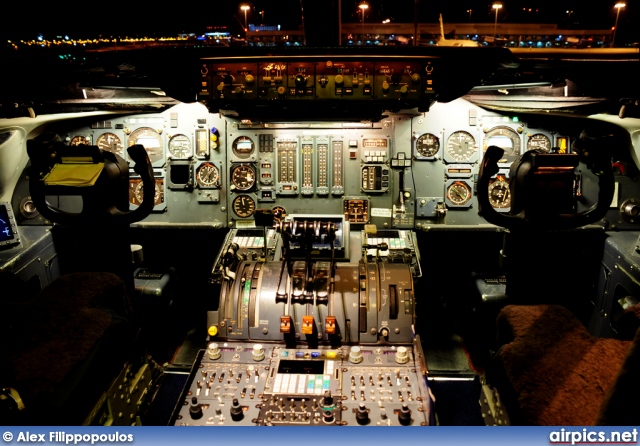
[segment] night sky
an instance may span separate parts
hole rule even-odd
[[[203,33],[207,26],[227,26],[232,33],[241,33],[245,14],[239,9],[240,1],[216,1],[197,3],[188,2],[186,7],[174,6],[167,9],[166,4],[135,2],[104,2],[89,9],[86,2],[72,1],[31,4],[25,8],[26,3],[14,1],[3,4],[3,21],[0,34],[5,39],[32,39],[40,32],[47,38],[67,35],[73,38],[121,36],[154,36],[173,35],[179,32]],[[555,23],[561,26],[569,25],[569,9],[572,28],[609,29],[615,24],[615,0],[501,0],[504,5],[498,16],[499,22],[518,23]],[[321,29],[324,21],[338,10],[338,0],[255,0],[249,3],[253,8],[247,13],[248,23],[262,23],[262,16],[258,13],[263,10],[265,23],[270,25],[279,24],[285,29],[295,29],[302,23],[300,6],[303,2],[307,11],[306,23],[316,22],[314,29]],[[441,12],[446,22],[493,22],[495,15],[491,8],[492,0],[418,0],[418,21],[436,23]],[[414,23],[415,0],[368,0],[370,7],[365,14],[365,21],[380,21],[387,19],[397,22]],[[620,13],[618,37],[629,41],[640,38],[640,0],[626,0],[627,6]],[[342,22],[359,22],[361,18],[356,0],[342,0]]]

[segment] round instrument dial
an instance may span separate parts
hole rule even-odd
[[[452,204],[457,205],[462,205],[466,204],[470,200],[472,196],[472,192],[470,186],[466,183],[462,181],[456,181],[448,186],[446,193],[448,198]]]
[[[191,157],[191,145],[190,140],[187,136],[182,134],[178,134],[171,137],[168,144],[168,148],[170,153],[173,158],[181,159],[185,159]]]
[[[453,160],[461,162],[470,160],[476,152],[477,148],[475,138],[469,133],[465,131],[456,131],[448,137],[446,149],[448,154]]]
[[[233,168],[231,174],[231,181],[233,186],[238,190],[245,191],[250,189],[254,186],[256,179],[255,170],[251,165],[242,164]]]
[[[245,136],[242,136],[235,139],[232,145],[232,150],[235,155],[240,158],[247,158],[254,152],[255,148],[254,142],[250,138]]]
[[[118,136],[113,133],[108,132],[101,135],[97,138],[96,143],[99,149],[115,153],[116,154],[121,155],[123,150],[123,145],[121,140]]]
[[[128,146],[130,147],[136,144],[141,144],[146,150],[152,164],[153,163],[162,159],[163,157],[163,151],[162,138],[159,132],[152,128],[148,127],[141,127],[132,132],[129,136],[128,141]]]
[[[285,218],[287,214],[285,209],[281,206],[277,206],[272,209],[274,217],[274,221],[284,221]]]
[[[516,156],[520,154],[520,149],[521,145],[520,136],[516,131],[506,126],[498,126],[500,127],[495,127],[487,132],[484,139],[484,151],[490,146],[496,146],[502,148],[504,151],[503,157]]]
[[[91,144],[90,143],[90,139],[86,136],[78,135],[79,136],[75,136],[70,140],[69,145],[70,146],[87,145]]]
[[[490,181],[488,188],[489,201],[492,207],[498,209],[504,209],[510,207],[511,197],[510,193],[509,184],[503,176],[499,176],[495,179]]]
[[[132,180],[133,194],[131,198],[131,203],[135,205],[139,205],[143,202],[144,189],[142,180]],[[163,184],[162,180],[155,180],[154,202],[154,206],[164,203],[164,197]]]
[[[440,146],[439,138],[431,133],[427,133],[420,136],[416,141],[416,150],[419,155],[425,157],[432,157],[436,155],[439,150]]]
[[[254,213],[255,209],[255,201],[250,196],[246,195],[239,195],[233,200],[232,205],[233,210],[236,215],[241,218],[248,218]]]
[[[209,162],[205,162],[198,167],[196,171],[196,179],[198,186],[210,188],[219,186],[219,178],[220,180],[219,170],[214,164]]]
[[[530,135],[527,141],[527,150],[540,150],[546,153],[550,153],[551,149],[551,142],[550,138],[546,135],[541,133]]]

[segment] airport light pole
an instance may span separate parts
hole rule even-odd
[[[494,38],[498,37],[497,36],[497,25],[498,13],[500,9],[501,9],[503,5],[499,3],[494,3],[492,6],[493,9],[495,9],[495,13],[494,32]]]
[[[240,8],[244,13],[244,20],[245,38],[248,31],[247,18],[247,12],[250,8],[250,6],[246,4],[242,4],[240,7]]]
[[[611,43],[611,47],[615,46],[614,45],[617,30],[618,26],[618,21],[620,13],[620,10],[626,6],[626,4],[624,3],[616,3],[614,7],[617,9],[616,19]]]
[[[363,47],[365,44],[365,30],[364,26],[365,10],[368,9],[369,5],[368,4],[363,2],[359,6],[362,12],[362,43]]]

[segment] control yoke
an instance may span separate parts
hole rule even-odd
[[[580,227],[597,221],[604,217],[612,201],[614,190],[614,177],[610,158],[607,154],[606,137],[597,139],[588,137],[584,134],[572,144],[573,153],[567,154],[546,153],[535,150],[525,152],[511,166],[510,175],[511,211],[507,214],[496,211],[490,204],[488,189],[491,177],[499,172],[498,162],[505,151],[494,145],[487,148],[481,165],[478,186],[479,213],[490,223],[510,229],[560,230]],[[577,205],[580,194],[580,176],[576,174],[576,168],[581,160],[598,179],[598,187],[597,202],[585,211],[577,213]]]
[[[38,211],[46,218],[53,222],[71,226],[98,225],[104,224],[127,225],[144,219],[153,209],[154,204],[155,186],[152,167],[146,151],[142,145],[133,145],[127,149],[130,158],[135,164],[133,169],[141,178],[143,189],[143,200],[140,206],[129,212],[129,165],[122,157],[110,152],[102,151],[96,146],[83,145],[68,147],[56,137],[52,141],[42,142],[28,140],[27,151],[31,161],[31,171],[29,183],[31,197]],[[80,196],[82,200],[82,210],[76,213],[64,211],[51,205],[47,200],[47,196]],[[55,168],[59,181],[49,181]],[[78,176],[85,180],[83,184],[77,184]],[[92,172],[98,179],[90,179]]]

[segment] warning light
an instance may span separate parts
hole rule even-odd
[[[557,145],[558,149],[557,153],[564,154],[568,153],[568,138],[566,137],[558,137],[557,140]]]

